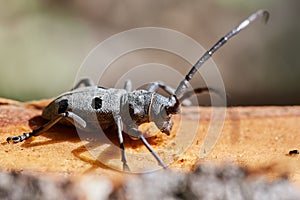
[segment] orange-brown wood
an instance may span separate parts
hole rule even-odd
[[[152,137],[148,138],[149,142],[158,152],[161,157],[169,163],[171,169],[186,172],[192,170],[197,163],[220,163],[233,162],[245,167],[251,172],[265,174],[272,178],[288,175],[291,181],[300,186],[300,155],[289,155],[289,150],[300,149],[300,106],[290,107],[238,107],[228,108],[226,118],[221,135],[215,147],[207,157],[200,159],[199,157],[201,146],[210,123],[210,116],[211,108],[196,107],[190,108],[182,108],[182,115],[175,117],[174,133],[169,136],[159,133],[151,126],[140,127],[147,134],[152,131]],[[26,170],[42,173],[76,174],[94,173],[107,175],[117,182],[127,176],[117,170],[112,170],[108,165],[116,169],[121,169],[120,153],[108,149],[102,141],[93,141],[93,136],[88,132],[84,138],[78,136],[75,128],[59,125],[54,127],[41,136],[16,144],[7,144],[6,137],[14,135],[18,135],[36,128],[45,122],[40,116],[43,107],[48,104],[50,100],[22,103],[5,99],[0,99],[0,152],[1,170],[14,170],[19,171]],[[132,140],[125,136],[125,144],[126,152],[132,156],[128,156],[128,165],[134,169],[146,168],[151,165],[153,167],[156,163],[146,149],[141,142]],[[103,155],[98,159],[89,154],[90,147]],[[109,138],[117,145],[117,135],[111,132]],[[201,112],[200,119],[196,118],[197,111]],[[180,149],[180,143],[185,149]],[[138,152],[139,156],[133,156]],[[145,158],[140,156],[145,154]]]

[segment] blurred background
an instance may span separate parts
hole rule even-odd
[[[241,33],[215,54],[213,58],[221,73],[227,93],[230,97],[230,105],[300,105],[300,60],[297,55],[300,51],[300,28],[299,17],[300,1],[296,0],[255,0],[251,1],[233,0],[198,1],[194,0],[181,1],[177,0],[125,0],[121,1],[113,0],[63,0],[29,0],[25,1],[13,0],[7,1],[1,0],[0,19],[0,97],[9,98],[24,101],[48,98],[54,97],[71,88],[78,70],[85,57],[98,43],[115,34],[129,29],[148,26],[174,29],[191,37],[205,48],[210,48],[217,40],[249,15],[262,7],[271,13],[271,18],[266,26],[261,23],[257,23]],[[170,59],[170,63],[174,62],[172,55],[165,58]],[[190,68],[187,62],[185,68]]]

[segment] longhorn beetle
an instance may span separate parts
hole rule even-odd
[[[83,79],[70,91],[59,96],[46,107],[42,113],[42,117],[50,121],[39,128],[31,132],[16,136],[8,137],[7,142],[18,143],[31,137],[41,135],[54,125],[59,122],[63,124],[71,123],[77,127],[83,129],[92,129],[100,125],[104,130],[112,126],[116,126],[118,130],[118,136],[121,154],[121,160],[123,164],[123,170],[130,171],[126,159],[122,133],[124,125],[127,134],[134,139],[140,139],[145,146],[163,168],[167,168],[167,166],[146,140],[142,133],[138,130],[138,126],[147,122],[154,122],[161,132],[169,135],[172,125],[172,115],[180,112],[179,108],[183,101],[188,98],[193,94],[199,94],[204,91],[208,91],[209,87],[203,87],[188,91],[189,83],[193,76],[204,63],[222,46],[231,38],[245,28],[252,22],[262,16],[266,23],[270,14],[264,10],[259,10],[240,23],[240,24],[223,37],[209,50],[200,58],[185,77],[179,84],[176,90],[160,82],[156,82],[150,83],[147,90],[137,90],[131,91],[131,81],[126,81],[124,89],[106,88],[96,86],[90,79]],[[155,92],[160,88],[168,93],[170,97],[165,97]],[[92,114],[97,115],[97,120],[89,120]],[[86,87],[80,88],[81,85]]]

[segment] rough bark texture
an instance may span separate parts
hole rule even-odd
[[[36,128],[46,122],[40,116],[42,109],[50,100],[22,103],[0,98],[0,156],[1,163],[0,170],[0,199],[90,199],[104,197],[101,199],[151,199],[155,198],[184,199],[300,199],[297,187],[300,187],[300,175],[299,154],[289,155],[290,150],[299,149],[300,133],[300,107],[236,107],[227,109],[227,115],[221,136],[212,152],[204,158],[199,159],[199,153],[206,133],[210,124],[211,108],[183,108],[181,116],[175,117],[174,133],[170,136],[166,136],[160,133],[153,135],[156,130],[150,126],[141,127],[146,134],[153,134],[148,140],[170,166],[172,172],[157,170],[156,163],[139,141],[134,141],[125,136],[125,146],[128,157],[128,164],[134,172],[148,167],[151,172],[142,175],[136,174],[125,174],[121,172],[120,153],[112,149],[99,147],[107,145],[100,141],[94,139],[92,134],[87,132],[85,136],[76,133],[76,129],[59,125],[51,129],[43,135],[18,144],[6,144],[6,137],[13,135],[18,135]],[[108,132],[108,137],[112,143],[117,143],[117,137],[113,130]],[[89,154],[90,148],[95,150],[103,156],[94,157]],[[200,119],[196,118],[199,109],[201,113]],[[265,178],[259,178],[262,174]]]

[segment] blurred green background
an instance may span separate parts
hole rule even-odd
[[[114,34],[133,28],[149,26],[170,28],[181,32],[191,37],[207,48],[251,13],[261,8],[267,9],[272,15],[266,27],[259,22],[235,38],[213,57],[221,72],[227,92],[230,96],[232,105],[294,105],[300,103],[300,61],[298,57],[300,52],[300,27],[299,18],[300,0],[255,0],[251,1],[233,0],[224,0],[206,1],[188,0],[184,1],[176,0],[126,0],[122,1],[112,0],[99,1],[95,0],[42,0],[29,0],[25,1],[13,0],[7,1],[1,0],[0,18],[0,96],[23,101],[54,97],[72,87],[78,69],[89,51],[100,42]]]

